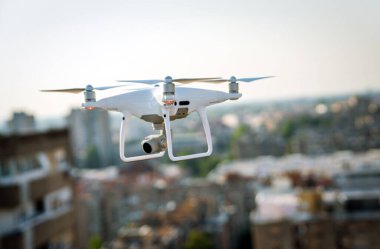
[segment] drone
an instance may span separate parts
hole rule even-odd
[[[119,150],[121,161],[128,162],[157,158],[164,156],[166,149],[170,160],[175,161],[192,159],[210,156],[213,150],[211,133],[206,111],[206,107],[230,100],[238,100],[242,95],[239,91],[239,82],[246,83],[273,77],[273,76],[246,78],[237,78],[233,76],[227,79],[217,77],[207,78],[174,78],[167,76],[162,80],[158,79],[148,80],[118,80],[125,85],[120,85],[99,87],[95,87],[88,85],[84,88],[77,88],[50,90],[40,90],[43,92],[54,92],[77,93],[83,92],[85,101],[81,106],[87,110],[92,110],[98,108],[110,111],[116,111],[122,113]],[[171,125],[172,121],[185,118],[192,112],[197,112],[201,121],[206,139],[207,145],[207,151],[200,153],[178,156],[174,155],[173,150],[173,143]],[[154,131],[159,131],[159,134],[150,135],[144,138],[141,143],[143,151],[147,154],[136,156],[129,156],[125,155],[125,142],[127,134],[127,130],[128,120],[133,116],[151,123]],[[197,82],[212,83],[216,84],[229,82],[229,91],[226,92],[201,88],[189,87],[189,84]],[[115,95],[96,100],[96,94],[95,90],[103,91],[114,88],[121,93]],[[144,84],[143,88],[127,88],[135,83]]]

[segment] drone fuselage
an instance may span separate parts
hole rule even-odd
[[[176,87],[175,101],[173,105],[167,106],[162,102],[163,97],[161,84],[154,87],[130,91],[110,97],[103,98],[95,102],[87,102],[82,105],[86,108],[97,108],[131,114],[145,121],[157,124],[164,122],[163,115],[163,108],[168,109],[170,116],[170,121],[174,120],[184,118],[189,114],[199,109],[200,108],[223,102],[231,99],[235,100],[243,96],[239,93],[228,93],[220,91],[188,87],[182,86]]]
[[[173,78],[168,76],[163,80],[152,79],[150,80],[122,80],[119,82],[124,82],[142,84],[149,87],[128,88],[126,84],[122,85],[93,87],[92,85],[88,85],[84,88],[55,89],[41,91],[46,92],[55,92],[78,93],[83,92],[85,101],[81,106],[90,111],[96,108],[119,112],[123,114],[120,131],[120,144],[119,149],[121,161],[128,162],[162,157],[167,150],[169,158],[173,161],[184,160],[209,156],[212,154],[212,138],[205,108],[209,106],[229,100],[238,100],[242,95],[239,91],[239,82],[247,83],[262,79],[271,78],[272,76],[248,78],[237,78],[233,76],[227,79],[217,77],[207,78]],[[173,152],[173,143],[171,125],[171,121],[187,117],[192,112],[198,113],[202,124],[207,144],[207,151],[199,153],[182,156],[175,156]],[[136,117],[153,124],[153,129],[161,133],[148,136],[141,143],[143,150],[149,155],[131,156],[125,156],[125,141],[127,134],[127,122],[132,115]],[[227,92],[184,86],[195,82],[205,82],[215,84],[229,82],[229,91]],[[97,101],[95,90],[107,90],[114,89],[118,92],[110,97],[105,97]]]
[[[165,100],[162,85],[155,85],[154,87],[130,91],[101,99],[97,101],[86,102],[82,106],[87,109],[100,108],[107,110],[121,112],[123,115],[120,131],[120,145],[119,147],[120,157],[124,162],[128,162],[162,157],[167,149],[169,158],[173,161],[184,160],[203,157],[211,155],[212,151],[212,139],[208,120],[205,109],[208,106],[226,101],[239,99],[242,95],[239,93],[228,93],[220,91],[180,86],[175,89],[175,99],[169,104],[165,104]],[[173,152],[173,144],[171,128],[171,121],[187,117],[191,112],[197,112],[201,120],[207,144],[207,151],[200,153],[183,156],[175,156]],[[161,134],[149,136],[143,140],[142,145],[144,150],[149,155],[133,156],[125,156],[125,144],[127,128],[127,122],[130,116],[134,116],[153,124],[153,128],[161,130]]]
[[[206,107],[229,100],[237,100],[243,95],[239,93],[239,82],[247,83],[262,79],[271,78],[272,76],[248,78],[236,78],[234,75],[227,79],[217,77],[209,78],[173,78],[168,76],[163,80],[152,79],[150,80],[121,80],[120,82],[134,83],[141,84],[135,88],[131,88],[127,85],[105,86],[95,87],[88,85],[84,88],[73,88],[63,89],[41,90],[46,92],[84,93],[85,102],[81,105],[87,110],[92,110],[98,108],[110,111],[116,111],[122,113],[123,117],[121,121],[119,150],[121,161],[128,162],[162,157],[167,150],[169,158],[173,161],[177,161],[210,156],[212,152],[212,141],[210,128],[206,113]],[[177,119],[186,118],[191,112],[197,112],[201,120],[207,144],[207,151],[199,153],[182,156],[175,156],[173,152],[173,144],[171,122]],[[149,155],[133,156],[125,156],[125,142],[127,135],[127,124],[131,115],[153,124],[153,129],[161,132],[146,137],[141,143],[143,150]],[[195,82],[204,82],[214,84],[229,82],[227,92],[185,86]],[[116,92],[110,97],[105,97],[97,101],[95,90],[106,91],[111,94],[113,90],[109,90],[113,88]],[[141,87],[143,83],[145,87]]]

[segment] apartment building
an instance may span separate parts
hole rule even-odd
[[[379,202],[380,192],[380,170],[377,165],[377,157],[375,163],[371,168],[372,160],[367,160],[361,168],[336,174],[333,179],[334,190],[324,190],[313,188],[299,189],[295,191],[278,192],[272,191],[262,192],[257,195],[258,209],[251,213],[251,230],[255,249],[309,249],[316,248],[349,249],[361,248],[366,249],[380,249],[380,206]]]
[[[69,133],[67,129],[61,129],[47,132],[0,137],[0,249],[30,249],[35,248],[39,249],[48,248],[73,248],[75,240],[74,207],[74,200],[73,181],[68,172],[69,166],[72,160],[69,138]]]
[[[26,113],[24,112],[14,112],[11,119],[7,121],[7,125],[9,133],[12,134],[24,134],[33,133],[36,129],[36,124],[34,116]]]
[[[110,125],[109,115],[107,111],[98,109],[90,111],[86,111],[81,109],[73,109],[67,118],[68,125],[70,129],[70,140],[73,150],[73,157],[76,165],[81,167],[98,168],[104,167],[110,165],[114,162],[114,156],[118,158],[113,146]]]

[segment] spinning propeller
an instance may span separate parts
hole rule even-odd
[[[140,83],[153,85],[151,84],[165,83],[163,86],[163,98],[162,100],[165,105],[172,105],[175,101],[175,87],[174,82],[176,83],[187,84],[195,82],[212,80],[216,80],[220,79],[219,77],[197,78],[178,78],[174,79],[170,76],[166,76],[163,80],[156,79],[150,80],[120,80],[117,82]],[[74,88],[62,89],[40,90],[43,92],[51,92],[70,93],[74,93],[74,94],[78,93],[83,92],[85,97],[85,102],[95,102],[96,100],[95,94],[94,90],[105,90],[113,88],[131,85],[132,84],[124,84],[122,85],[109,86],[97,87],[93,87],[92,85],[88,85],[84,88]]]
[[[174,79],[170,76],[166,76],[164,80],[159,80],[155,79],[151,80],[119,80],[118,82],[140,83],[145,84],[150,84],[165,83],[170,84],[174,82],[183,84],[187,84],[195,82],[216,80],[220,79],[220,77],[198,78],[182,78]],[[91,86],[93,85],[88,85],[84,88],[75,88],[59,89],[55,89],[41,90],[41,92],[51,92],[72,93],[74,94],[79,93],[85,91],[101,90],[105,90],[113,88],[126,86],[130,86],[133,84],[124,84],[122,85],[107,86],[95,87]]]
[[[92,85],[88,85],[84,88],[76,88],[60,89],[56,89],[42,90],[39,91],[43,92],[55,92],[68,93],[72,93],[74,94],[79,93],[85,91],[101,90],[105,90],[118,87],[125,86],[125,85],[108,86],[98,87],[93,87]]]
[[[195,82],[211,80],[215,80],[220,79],[220,77],[202,78],[176,78],[174,79],[170,76],[168,76],[164,78],[166,79],[161,80],[161,79],[141,80],[118,80],[118,82],[126,82],[135,83],[150,84],[154,84],[163,83],[170,84],[175,82],[176,83],[187,84]]]
[[[163,86],[163,97],[162,102],[166,105],[172,105],[175,101],[175,83],[186,84],[197,82],[202,82],[218,84],[221,83],[229,82],[229,93],[239,93],[239,89],[238,82],[244,82],[246,83],[262,79],[270,78],[274,76],[247,78],[237,78],[234,76],[232,76],[228,79],[223,79],[218,77],[196,78],[173,78],[170,76],[168,76],[163,79],[137,80],[120,80],[117,82],[138,83],[152,85],[160,83],[164,83]],[[95,87],[91,86],[93,85],[88,85],[84,88],[53,89],[49,90],[40,90],[43,92],[51,92],[72,93],[76,94],[77,93],[83,92],[85,96],[85,102],[96,102],[95,94],[94,90],[104,90],[131,85],[132,84],[124,84],[122,85],[107,86]]]
[[[205,80],[205,82],[210,83],[223,83],[228,82],[232,83],[243,82],[248,83],[254,81],[269,78],[275,77],[273,76],[258,77],[250,78],[237,78],[234,76],[232,76],[228,79],[219,79]]]
[[[141,83],[144,84],[153,84],[164,83],[163,86],[163,93],[162,102],[167,106],[173,105],[175,102],[175,84],[173,83],[189,84],[190,83],[203,81],[205,82],[209,80],[215,80],[220,79],[219,77],[203,78],[177,78],[173,79],[171,76],[167,76],[164,80],[157,79],[149,80],[119,80],[119,82]]]
[[[77,88],[59,89],[45,90],[41,90],[41,92],[54,92],[67,93],[71,93],[75,94],[83,92],[84,93],[85,101],[86,102],[96,102],[96,95],[94,90],[105,90],[113,88],[125,86],[125,85],[108,86],[96,87],[91,86],[93,85],[88,85],[84,88]],[[89,107],[85,109],[91,110],[95,108]]]
[[[255,77],[251,78],[237,78],[234,76],[232,76],[228,79],[222,79],[204,80],[206,81],[204,82],[217,84],[222,83],[229,82],[229,93],[239,93],[239,86],[238,82],[242,82],[247,83],[258,80],[274,77],[274,76]]]

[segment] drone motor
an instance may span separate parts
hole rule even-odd
[[[87,85],[84,92],[85,102],[96,102],[96,97],[94,89],[92,85]]]
[[[173,105],[175,102],[175,86],[173,82],[172,83],[172,78],[169,76],[168,75],[165,79],[163,86],[163,98],[162,100],[165,105]]]

